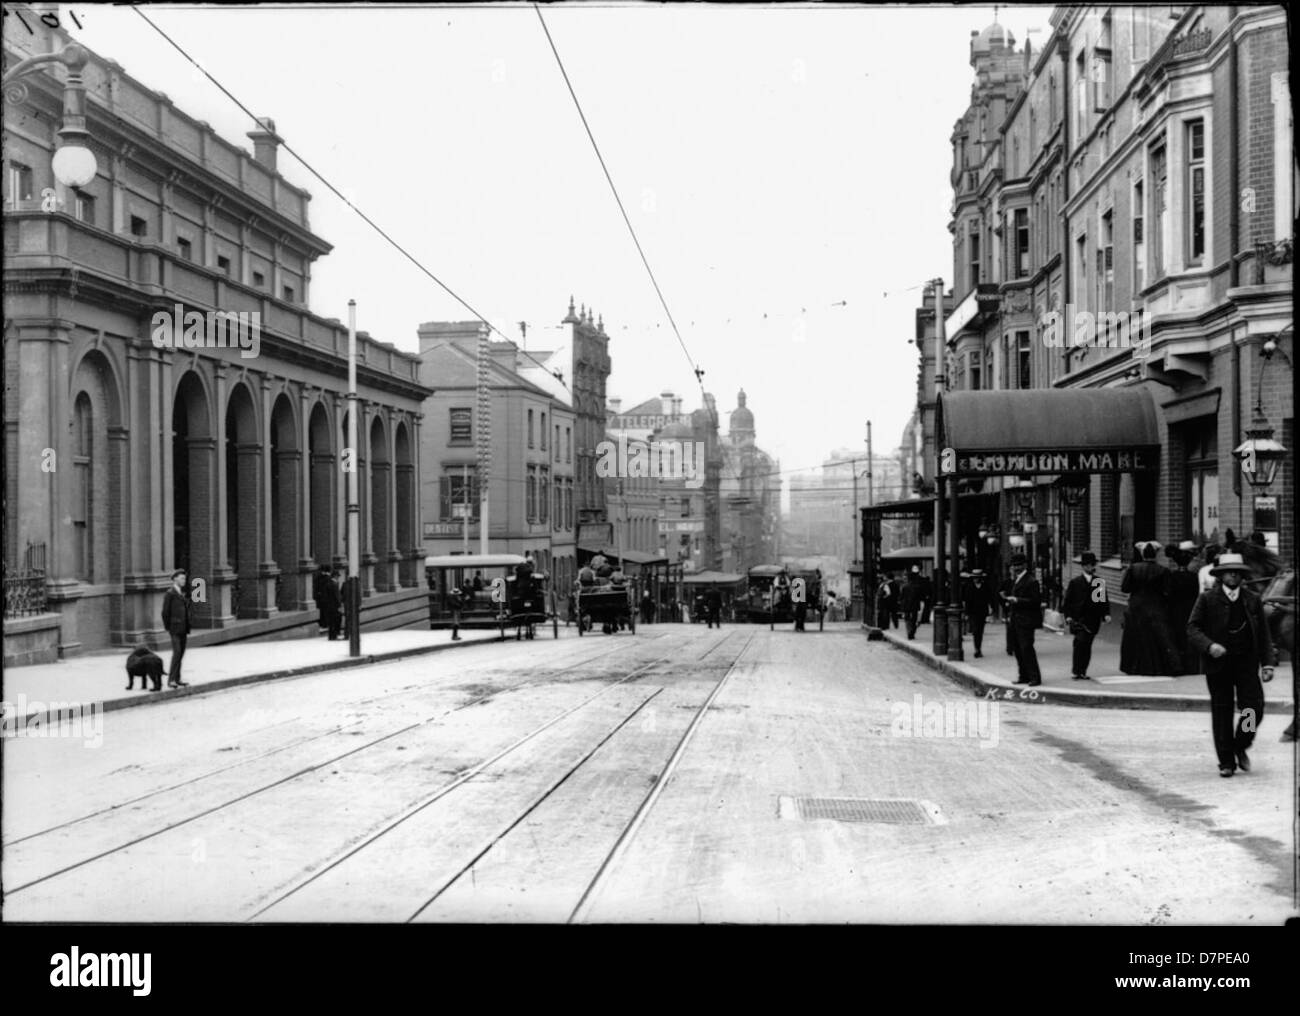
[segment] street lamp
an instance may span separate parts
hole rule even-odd
[[[1274,438],[1274,431],[1265,418],[1262,405],[1262,384],[1265,367],[1272,362],[1272,357],[1279,352],[1288,365],[1292,366],[1290,359],[1279,347],[1277,339],[1292,326],[1289,322],[1276,336],[1271,336],[1263,345],[1261,352],[1264,363],[1258,370],[1256,399],[1251,428],[1246,431],[1246,439],[1232,452],[1238,460],[1250,486],[1259,489],[1267,489],[1273,481],[1279,466],[1286,456],[1287,448]]]
[[[1252,428],[1246,431],[1246,440],[1234,450],[1233,454],[1238,460],[1249,484],[1256,489],[1267,489],[1274,479],[1279,466],[1287,454],[1286,447],[1274,438],[1274,431],[1260,413],[1254,417]]]
[[[1032,480],[1026,477],[1012,486],[1019,508],[1025,513],[1031,513],[1035,503],[1036,487]]]
[[[73,42],[57,53],[38,55],[22,60],[3,76],[2,82],[6,101],[16,105],[26,102],[28,95],[27,86],[18,79],[49,63],[62,62],[68,67],[63,99],[63,125],[57,133],[60,143],[53,156],[52,167],[56,180],[65,187],[78,188],[86,186],[95,178],[98,166],[95,157],[88,145],[89,134],[86,128],[85,93],[82,72],[89,59],[89,52],[82,46]]]

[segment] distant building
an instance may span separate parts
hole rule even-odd
[[[756,565],[777,562],[780,551],[780,502],[781,480],[778,460],[757,446],[754,414],[747,406],[747,396],[742,389],[737,395],[737,408],[730,413],[728,433],[720,439],[721,460],[720,495],[722,570],[741,573]]]
[[[546,388],[514,342],[490,341],[491,455],[488,483],[489,553],[531,553],[541,569],[552,573],[565,590],[576,575],[575,465],[577,457],[576,414],[557,393]],[[434,391],[424,402],[424,421],[420,451],[422,465],[423,543],[427,554],[479,553],[480,544],[480,491],[483,480],[478,471],[478,352],[481,338],[490,331],[484,322],[425,323],[419,327],[421,376]]]

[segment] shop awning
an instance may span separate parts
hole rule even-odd
[[[730,585],[744,581],[745,575],[715,571],[706,571],[686,576],[683,580],[683,584],[690,585],[707,585],[715,583],[719,585]]]
[[[583,543],[579,542],[577,546],[578,550],[594,555],[599,554],[604,556],[612,562],[646,565],[656,565],[669,563],[668,557],[651,553],[624,549],[621,560],[617,549],[597,544]]]
[[[881,561],[929,560],[933,558],[935,553],[934,545],[915,546],[896,549],[881,556]]]
[[[969,477],[1021,474],[1102,473],[1145,472],[1158,468],[1159,438],[1156,408],[1149,391],[1136,387],[1126,388],[951,392],[940,395],[936,415],[940,473],[946,476]]]

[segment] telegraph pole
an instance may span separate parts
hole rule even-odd
[[[350,657],[360,657],[360,621],[359,516],[360,512],[357,468],[358,454],[358,437],[356,370],[356,300],[348,300],[348,446],[351,456],[347,473],[347,507],[348,577],[345,590]]]
[[[934,353],[935,357],[934,394],[936,410],[934,419],[935,481],[936,494],[934,513],[934,579],[935,601],[933,607],[933,651],[936,656],[946,656],[948,652],[947,605],[948,591],[944,575],[943,517],[946,488],[944,477],[940,470],[942,453],[939,443],[937,408],[939,399],[946,387],[945,367],[946,349],[943,310],[943,279],[938,277],[930,282],[934,288],[935,326]]]

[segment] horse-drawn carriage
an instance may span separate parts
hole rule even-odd
[[[606,635],[625,629],[635,633],[636,603],[632,585],[609,582],[604,584],[588,584],[576,583],[572,602],[580,636],[592,630],[598,622]]]

